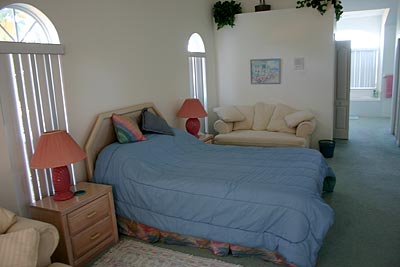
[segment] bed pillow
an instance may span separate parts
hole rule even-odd
[[[284,119],[287,115],[291,114],[298,111],[294,109],[281,103],[277,104],[273,114],[267,128],[268,131],[277,132],[295,133],[297,129],[289,127],[286,123]]]
[[[307,111],[299,111],[285,116],[284,119],[286,123],[289,127],[295,127],[300,123],[304,121],[310,120],[315,117],[314,116],[311,112]]]
[[[119,143],[129,143],[148,140],[143,136],[143,135],[138,126],[135,119],[128,117],[122,116],[116,115],[118,114],[113,114],[112,117],[113,124],[117,139]]]
[[[8,210],[1,207],[0,208],[0,234],[2,234],[6,232],[8,228],[12,226],[17,220],[16,214]]]
[[[159,134],[174,135],[174,134],[172,130],[166,121],[162,118],[156,115],[151,112],[146,108],[144,109],[143,109],[141,114],[142,120],[142,130],[149,132],[157,133]]]
[[[22,230],[6,234],[0,235],[0,259],[2,267],[13,267],[17,266],[22,267],[29,267],[37,265],[40,236],[39,232],[32,228],[28,228]]]
[[[220,118],[225,122],[237,122],[245,120],[246,117],[234,106],[229,106],[225,107],[220,107],[214,108],[214,112],[216,112],[219,118]]]

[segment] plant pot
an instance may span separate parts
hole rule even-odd
[[[261,5],[256,5],[255,8],[255,12],[263,11],[267,11],[271,9],[271,5],[263,4],[259,4]]]

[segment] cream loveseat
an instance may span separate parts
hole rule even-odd
[[[214,128],[218,133],[214,139],[214,144],[233,145],[252,146],[309,147],[311,136],[316,126],[316,121],[313,114],[308,111],[299,111],[280,103],[278,104],[257,103],[253,106],[243,106],[239,105],[235,106],[219,107],[214,109],[219,118],[214,124]]]
[[[0,207],[0,266],[27,267],[66,267],[70,266],[60,263],[52,263],[50,258],[57,246],[59,241],[59,235],[56,227],[50,224],[39,221],[17,216],[12,212]]]

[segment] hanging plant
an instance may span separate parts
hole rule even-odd
[[[335,10],[336,20],[338,22],[340,18],[343,13],[343,8],[342,4],[340,0],[299,0],[301,1],[297,1],[297,5],[296,8],[311,7],[317,9],[320,13],[322,15],[326,12],[329,4],[332,4]]]
[[[232,0],[230,1],[225,1],[223,2],[219,1],[214,4],[213,9],[213,14],[214,20],[217,25],[217,29],[220,29],[226,25],[230,25],[232,27],[234,26],[235,16],[236,14],[240,14],[242,12],[241,3],[236,3],[236,2]]]

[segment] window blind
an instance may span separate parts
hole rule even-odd
[[[20,44],[14,47],[7,43],[0,43],[0,63],[1,73],[0,80],[1,92],[0,96],[4,119],[6,125],[9,150],[13,172],[18,174],[16,178],[28,189],[31,202],[53,194],[54,190],[52,186],[50,169],[34,170],[29,168],[29,162],[39,138],[43,132],[58,129],[64,129],[68,131],[68,124],[62,78],[61,59],[64,49],[62,45]],[[75,176],[73,181],[75,185]]]

